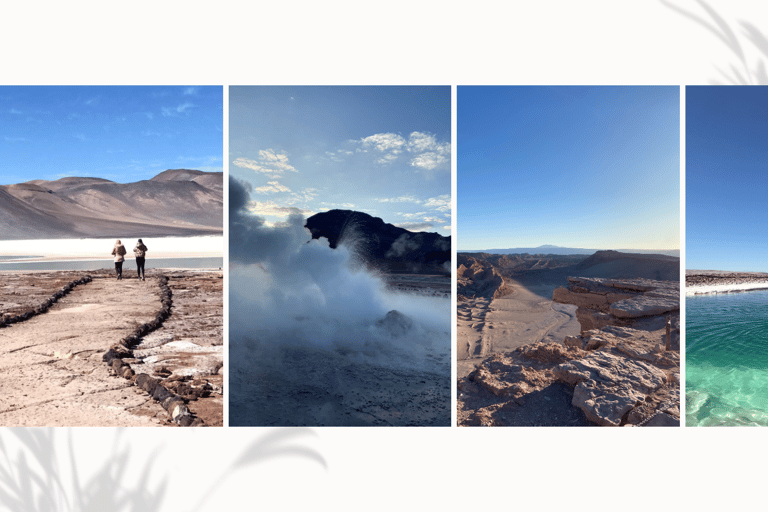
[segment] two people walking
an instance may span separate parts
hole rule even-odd
[[[133,250],[136,259],[138,279],[145,280],[145,269],[144,271],[146,253],[148,250],[146,246],[140,238]],[[111,254],[114,256],[116,276],[118,280],[122,280],[122,267],[127,251],[125,247],[120,240],[117,240]]]

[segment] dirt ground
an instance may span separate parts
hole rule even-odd
[[[504,296],[493,299],[486,297],[460,297],[457,302],[458,314],[457,339],[457,377],[462,378],[469,374],[482,361],[493,354],[513,350],[523,345],[539,341],[548,341],[561,342],[565,336],[576,335],[580,332],[580,327],[575,315],[576,306],[558,304],[551,301],[554,285],[539,282],[505,279],[506,284],[512,291]]]
[[[167,412],[131,381],[114,375],[102,358],[109,347],[131,333],[140,325],[153,319],[161,306],[158,271],[150,271],[145,282],[126,273],[126,278],[118,281],[107,271],[89,272],[92,282],[77,285],[42,314],[0,328],[0,385],[4,391],[0,401],[0,424],[4,426],[174,426]],[[169,383],[175,381],[191,412],[207,426],[223,425],[223,380],[221,368],[223,341],[223,277],[221,272],[189,271],[164,271],[173,294],[172,314],[159,329],[144,337],[136,348],[133,360],[126,360],[137,373],[148,373]],[[83,277],[85,272],[62,271],[58,272],[3,272],[0,290],[0,313],[4,319],[15,317],[37,307],[68,283]]]

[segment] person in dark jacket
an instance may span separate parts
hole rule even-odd
[[[114,257],[116,276],[118,280],[122,279],[122,266],[124,261],[124,257],[127,252],[125,248],[122,244],[120,240],[117,240],[115,244],[111,253]]]
[[[137,266],[137,272],[138,276],[143,282],[145,279],[145,255],[148,250],[142,239],[138,239],[138,241],[133,251],[134,252]]]

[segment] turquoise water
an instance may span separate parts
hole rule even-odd
[[[686,426],[747,426],[768,425],[768,291],[754,291],[711,296],[686,298]]]

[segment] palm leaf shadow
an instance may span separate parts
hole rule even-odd
[[[291,444],[295,439],[310,437],[318,437],[317,433],[309,428],[300,427],[296,428],[282,428],[274,430],[258,438],[246,448],[238,459],[213,482],[193,511],[200,510],[203,505],[212,494],[214,490],[220,486],[224,480],[235,471],[276,458],[298,457],[307,461],[317,463],[327,471],[328,467],[327,462],[320,452],[314,449],[299,445]]]
[[[694,13],[681,8],[666,0],[659,0],[663,5],[701,26],[714,35],[735,55],[739,62],[739,66],[729,65],[730,70],[726,71],[716,66],[717,71],[731,84],[738,85],[763,84],[768,86],[768,75],[763,61],[759,60],[754,71],[750,70],[743,48],[736,33],[723,18],[710,6],[702,0],[695,0],[708,15],[712,19],[712,23]],[[742,28],[742,32],[753,46],[768,58],[768,39],[752,24],[743,21],[739,23]],[[712,81],[713,84],[720,84],[720,81]]]
[[[0,463],[0,501],[13,511],[59,511],[66,510],[89,511],[145,511],[150,512],[160,510],[167,487],[167,478],[162,479],[151,491],[149,481],[151,470],[157,456],[157,452],[147,459],[142,468],[139,481],[133,488],[127,488],[123,482],[129,468],[130,448],[128,444],[120,442],[122,431],[118,431],[111,453],[105,450],[105,461],[90,480],[83,485],[80,480],[72,435],[69,430],[68,443],[69,468],[71,472],[71,489],[64,488],[58,462],[55,429],[6,429],[18,439],[22,446],[15,460],[11,459],[8,449],[0,434],[0,449],[5,459],[5,464]]]

